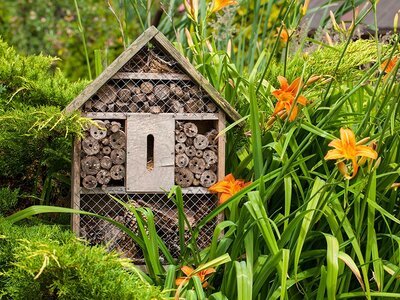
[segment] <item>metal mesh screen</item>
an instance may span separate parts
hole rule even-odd
[[[122,73],[123,72],[148,73],[183,73],[180,69],[175,60],[173,59],[167,54],[160,49],[149,44],[148,46],[143,48],[126,64],[121,68]]]
[[[173,257],[178,257],[180,253],[179,245],[178,216],[177,209],[172,200],[169,200],[165,194],[124,194],[114,196],[137,207],[148,207],[153,211],[155,222],[157,232],[166,245]],[[80,236],[88,240],[92,245],[101,244],[107,245],[109,250],[116,250],[131,258],[137,262],[143,262],[143,254],[140,248],[127,235],[111,224],[95,217],[87,216],[81,216],[80,221]],[[137,232],[137,225],[133,215],[114,200],[108,194],[94,192],[91,194],[81,194],[80,209],[112,218],[125,225],[135,232]],[[186,216],[191,226],[195,227],[199,221],[215,208],[217,202],[215,196],[211,194],[184,194],[184,207]],[[215,219],[203,227],[197,240],[197,245],[201,250],[210,244],[213,233],[217,220]],[[190,236],[189,230],[186,230],[185,238],[188,240]],[[160,252],[160,260],[165,263],[165,259]]]

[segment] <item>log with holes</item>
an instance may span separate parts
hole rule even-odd
[[[217,165],[218,161],[217,130],[213,128],[211,128],[205,132],[199,134],[199,127],[193,122],[187,122],[177,121],[176,125],[175,140],[175,183],[184,188],[195,186],[201,186],[207,188],[217,182]]]
[[[80,167],[81,179],[81,186],[87,189],[91,190],[97,187],[105,188],[108,186],[123,186],[123,180],[125,177],[126,147],[126,136],[121,122],[104,120],[95,120],[86,132],[81,144],[81,163]]]

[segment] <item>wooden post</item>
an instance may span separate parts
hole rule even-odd
[[[75,137],[73,144],[72,166],[71,175],[71,208],[79,210],[80,208],[80,159],[81,143],[79,138]],[[78,237],[80,233],[80,215],[74,213],[71,218],[71,223],[72,229]]]
[[[226,142],[226,135],[224,134],[218,137],[218,168],[217,172],[218,181],[220,181],[224,179],[225,175],[225,161],[226,157],[225,156],[226,150],[225,152]],[[226,120],[224,112],[219,112],[218,127],[218,132],[221,132],[224,128],[225,130],[225,124]],[[217,217],[217,222],[219,223],[223,221],[224,219],[224,214],[222,211]],[[222,231],[220,237],[224,236],[223,235],[223,232]]]
[[[218,181],[222,181],[225,176],[225,150],[226,138],[225,134],[218,137],[218,172],[217,177],[218,175]],[[226,118],[225,120],[225,115],[223,112],[219,112],[218,127],[217,129],[219,133],[220,132],[225,129],[225,124]]]

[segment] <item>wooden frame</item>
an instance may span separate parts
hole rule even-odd
[[[65,109],[66,114],[77,110],[91,97],[111,78],[118,76],[117,73],[124,64],[125,64],[147,44],[147,43],[152,42],[154,43],[173,57],[181,68],[187,73],[189,78],[193,80],[193,82],[205,90],[217,105],[233,121],[238,121],[241,117],[236,111],[218,92],[191,64],[169,41],[164,35],[153,26],[148,29],[109,66],[104,70],[102,74],[86,87],[83,92],[70,103]],[[167,79],[170,75],[166,75]]]
[[[80,140],[77,136],[74,140],[73,145],[72,165],[71,176],[71,205],[72,209],[80,210],[80,190],[81,192],[80,185],[80,155],[81,145]],[[79,223],[80,217],[78,214],[72,214],[71,220],[72,230],[79,236],[80,228]]]
[[[79,138],[75,139],[73,149],[71,180],[72,180],[71,207],[78,210],[82,207],[89,207],[86,205],[97,205],[97,202],[92,203],[97,196],[91,196],[112,194],[124,196],[143,195],[147,197],[159,196],[161,194],[165,196],[165,191],[153,187],[162,185],[165,181],[160,174],[154,185],[144,184],[142,188],[131,184],[128,174],[134,174],[136,166],[142,162],[142,153],[140,159],[132,159],[130,151],[136,153],[147,145],[141,145],[144,133],[147,137],[157,131],[158,140],[163,140],[162,135],[172,136],[174,148],[169,148],[162,144],[163,151],[155,152],[153,162],[158,153],[159,157],[166,152],[170,153],[171,157],[165,155],[167,163],[162,167],[172,167],[174,176],[171,182],[179,182],[175,177],[178,172],[179,165],[175,162],[176,140],[175,132],[181,123],[193,123],[198,126],[198,134],[205,138],[205,128],[210,128],[209,133],[215,129],[219,132],[223,131],[227,121],[238,121],[241,117],[234,109],[196,69],[173,46],[162,33],[158,31],[154,26],[147,30],[125,51],[97,78],[85,88],[83,92],[64,109],[67,114],[81,109],[87,100],[93,101],[93,97],[111,78],[116,80],[115,86],[119,88],[129,80],[138,80],[133,83],[147,80],[176,82],[183,86],[195,86],[202,93],[190,92],[189,98],[183,98],[182,105],[192,97],[203,101],[203,105],[212,101],[218,108],[214,107],[208,111],[217,111],[213,113],[196,113],[203,110],[183,110],[195,112],[191,113],[165,113],[153,114],[141,112],[92,112],[82,113],[82,116],[97,120],[117,121],[115,123],[125,123],[124,131],[126,135],[126,151],[125,162],[114,164],[126,166],[124,186],[107,186],[108,182],[103,184],[101,189],[98,181],[94,181],[98,187],[85,185],[87,188],[96,187],[90,190],[81,187],[81,150],[86,151],[85,156],[96,156],[102,159],[107,154],[101,152],[106,147],[110,148],[109,144],[104,142],[105,138],[97,138],[93,135],[96,140],[90,144],[81,143]],[[120,72],[121,68],[150,43],[163,52],[173,61],[177,63],[183,74],[177,70],[170,73],[148,73]],[[212,170],[212,183],[207,184],[203,183],[188,184],[189,188],[183,188],[182,192],[189,199],[204,199],[202,195],[207,195],[204,201],[215,203],[217,196],[210,193],[206,187],[215,182],[216,178],[219,182],[225,178],[225,154],[226,136],[223,134],[218,137],[218,149],[214,143],[208,148],[197,148],[196,152],[205,149],[213,151],[213,156],[217,159],[202,170]],[[73,231],[78,235],[86,230],[87,223],[78,214],[74,214],[71,220]],[[97,152],[89,153],[88,145],[100,143]],[[160,122],[164,118],[173,120],[173,127]],[[137,129],[140,134],[140,140],[135,141],[132,137]],[[107,207],[101,206],[98,210],[108,214]],[[146,115],[154,121],[152,125],[143,118]],[[86,169],[82,169],[87,179],[87,174],[99,175],[101,173],[86,173]],[[218,223],[223,220],[223,212],[216,219]],[[109,171],[113,174],[110,169],[102,166],[100,171]],[[198,175],[197,179],[201,178],[202,173],[190,170]],[[200,152],[196,159],[205,159]],[[142,178],[135,178],[136,182],[146,181]],[[129,122],[139,115],[137,122]],[[171,93],[171,99],[166,99],[170,101],[176,99]],[[117,129],[113,132],[120,133],[121,129]],[[99,130],[95,127],[96,131],[90,132],[91,135]],[[89,202],[83,199],[88,195]],[[142,90],[141,95],[148,94]],[[109,125],[114,122],[103,122]],[[193,147],[193,143],[185,146]],[[125,99],[118,94],[119,99]],[[182,126],[178,131],[183,132]],[[127,95],[132,98],[133,93]],[[187,164],[180,168],[187,168]],[[109,128],[106,138],[110,132]],[[133,99],[128,98],[127,102]],[[146,159],[150,156],[146,154]],[[194,137],[188,134],[189,137]],[[166,82],[160,84],[167,84]]]
[[[136,73],[122,72],[118,72],[111,78],[114,79],[120,79],[147,80],[175,80],[190,81],[191,79],[190,77],[184,74],[166,73]]]

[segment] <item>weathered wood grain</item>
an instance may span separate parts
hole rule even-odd
[[[80,139],[76,137],[73,143],[72,163],[71,174],[71,208],[78,210],[80,209],[80,161],[81,143]],[[80,216],[77,214],[73,214],[71,218],[71,224],[73,232],[78,236],[80,231]]]
[[[218,167],[217,171],[218,181],[220,181],[224,179],[225,175],[225,148],[226,138],[225,134],[218,136]],[[218,128],[218,132],[220,132],[225,129],[225,123],[226,121],[225,116],[226,115],[221,112],[219,113]]]
[[[184,74],[174,73],[140,73],[122,72],[118,72],[111,78],[116,79],[122,79],[143,80],[141,79],[150,80],[175,80],[190,81],[191,79],[190,77]]]
[[[153,26],[148,29],[136,40],[115,60],[93,81],[63,110],[67,113],[73,112],[77,110],[91,97],[111,78],[137,53],[159,32],[154,26]]]
[[[148,114],[130,114],[128,116],[126,133],[129,138],[127,146],[127,177],[126,179],[128,192],[161,192],[165,190],[169,190],[174,184],[174,167],[175,137],[175,122],[173,115],[163,114],[156,115]],[[147,161],[148,157],[147,140],[149,135],[154,136],[154,147],[153,168],[148,170]]]
[[[161,32],[158,32],[151,41],[173,57],[181,68],[183,70],[192,78],[192,80],[205,90],[214,101],[228,116],[232,121],[237,121],[242,117],[236,111],[216,90],[196,69],[171,43]]]

